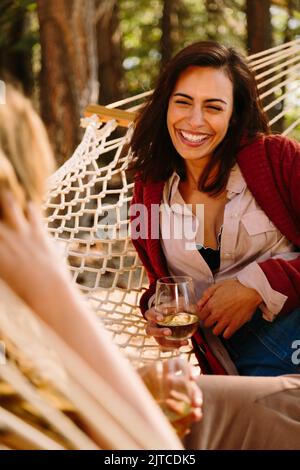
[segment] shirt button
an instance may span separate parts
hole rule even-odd
[[[234,218],[238,218],[239,214],[237,213],[233,213],[231,217]]]
[[[231,258],[232,254],[230,253],[225,253],[224,256],[226,258]]]

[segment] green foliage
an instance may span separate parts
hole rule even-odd
[[[208,12],[206,2],[201,2],[193,0],[184,0],[187,12],[186,18],[183,24],[184,36],[184,45],[198,40],[213,39],[224,43],[228,45],[233,45],[240,48],[244,48],[246,33],[246,19],[244,9],[244,0],[220,0],[215,3],[215,8]]]
[[[158,0],[149,1],[145,0],[141,0],[137,2],[134,0],[119,0],[120,16],[120,26],[122,35],[124,60],[123,64],[126,84],[125,88],[128,90],[128,94],[134,94],[138,92],[150,89],[154,78],[158,71],[161,57],[159,44],[161,36],[160,24],[162,13],[162,2]]]
[[[28,21],[31,14],[36,11],[36,1],[30,0],[2,0],[0,6],[0,49],[5,50],[7,54],[13,51],[20,51],[22,50],[31,51],[32,47],[38,42],[38,36],[37,31],[29,27],[24,33],[19,40],[13,42],[12,31],[13,28],[24,15],[28,15]]]
[[[124,88],[128,90],[128,94],[134,94],[151,88],[159,72],[161,55],[160,43],[162,32],[160,28],[163,9],[163,0],[119,0],[120,13],[124,60],[123,64],[125,84]],[[175,46],[175,52],[192,42],[209,38],[225,42],[243,49],[246,35],[246,19],[243,9],[245,0],[222,0],[217,3],[222,7],[214,14],[208,13],[204,1],[192,0],[181,0],[176,2],[179,20]]]
[[[276,6],[271,7],[272,20],[273,32],[273,36],[275,44],[279,44],[282,43],[284,37],[288,40],[293,38],[300,37],[300,10],[294,10],[292,19],[289,15],[288,11],[283,9]]]
[[[119,0],[120,26],[122,37],[124,79],[123,86],[127,95],[150,89],[153,85],[160,68],[161,52],[161,24],[163,8],[163,0]],[[211,38],[240,48],[245,51],[246,31],[245,0],[177,0],[178,23],[174,47],[175,51],[194,41]],[[33,68],[35,73],[39,71],[39,43],[38,24],[36,12],[36,0],[1,0],[0,7],[0,52],[8,54],[17,51],[32,52],[34,59]],[[287,11],[277,6],[272,6],[271,11],[275,43],[281,43],[285,38],[288,26],[291,38],[300,34],[300,12],[293,12],[294,18],[289,20]],[[28,20],[29,26],[17,41],[12,41],[11,28],[24,13]]]

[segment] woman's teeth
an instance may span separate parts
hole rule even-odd
[[[209,137],[209,135],[207,134],[193,134],[181,130],[179,132],[184,139],[192,143],[200,143]]]

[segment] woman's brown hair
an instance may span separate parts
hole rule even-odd
[[[241,145],[242,139],[251,139],[261,133],[269,134],[269,129],[267,119],[260,102],[254,74],[247,64],[247,60],[232,47],[226,47],[214,41],[203,41],[192,44],[180,51],[169,63],[160,75],[155,89],[137,118],[131,142],[131,148],[133,159],[129,169],[139,174],[142,181],[166,181],[176,169],[183,181],[186,176],[183,158],[178,154],[171,141],[167,127],[167,113],[170,96],[181,73],[190,66],[221,68],[228,75],[233,85],[233,111],[226,136],[216,149],[212,157],[206,166],[198,184],[199,190],[215,195],[223,190],[227,182],[230,171],[236,160],[236,155]]]

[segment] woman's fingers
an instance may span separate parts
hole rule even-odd
[[[149,336],[162,337],[167,336],[171,336],[172,334],[171,330],[168,328],[163,328],[157,327],[157,322],[163,320],[163,315],[158,312],[157,312],[153,307],[145,312],[145,317],[148,321],[146,328],[146,332]]]
[[[173,388],[171,388],[170,393],[170,398],[174,399],[178,401],[185,402],[189,404],[191,404],[191,398],[188,393],[184,390],[182,390],[180,391]]]
[[[54,244],[54,240],[50,237],[46,230],[43,220],[43,216],[38,206],[33,202],[29,202],[27,208],[27,216],[29,225],[31,229],[32,234],[35,239],[35,243],[39,243],[41,247],[53,254],[56,257],[58,253],[58,245]],[[62,266],[62,264],[59,265]]]
[[[188,341],[186,340],[179,340],[177,341],[168,339],[168,337],[155,337],[156,340],[160,346],[161,349],[167,351],[180,348],[181,346],[185,346],[188,345]]]
[[[152,336],[158,337],[171,336],[172,334],[171,330],[167,328],[160,328],[155,325],[157,324],[151,321],[148,321],[147,325],[146,326],[146,331],[147,335]]]
[[[156,341],[159,343],[162,348],[166,348],[166,350],[177,348],[188,345],[188,340],[167,340],[172,336],[172,332],[170,328],[160,327],[159,328],[156,323],[164,319],[163,315],[155,310],[155,308],[151,308],[145,312],[145,317],[148,321],[146,327],[146,331],[147,335],[155,337]]]
[[[2,222],[0,222],[0,236],[8,242],[17,237],[21,234],[21,236],[27,235],[29,240],[36,234],[40,235],[43,233],[45,239],[48,240],[45,230],[42,223],[42,216],[39,210],[33,202],[29,202],[26,208],[26,216],[21,208],[14,199],[11,193],[7,191],[0,192],[0,194],[2,213]],[[24,243],[24,236],[23,241]]]
[[[190,411],[190,402],[186,400],[186,396],[184,399],[178,399],[175,395],[173,399],[171,396],[165,400],[165,404],[169,407],[169,409],[178,415],[178,419],[180,419],[187,416],[191,414]]]
[[[199,377],[201,373],[201,370],[199,365],[195,365],[189,364],[189,375],[190,379],[194,381],[198,380]]]
[[[43,218],[42,219],[42,214],[38,207],[34,202],[30,201],[28,204],[26,209],[28,220],[31,226],[39,232],[43,231],[43,226],[42,222]]]
[[[225,339],[229,339],[239,328],[239,326],[232,323],[228,325],[228,326],[225,330],[223,334],[223,336]]]
[[[178,418],[173,418],[172,424],[176,431],[179,437],[182,438],[190,432],[191,425],[195,422],[201,420],[202,416],[203,416],[201,407],[192,407],[186,402],[178,402],[175,400],[169,399],[171,400],[167,400],[166,404],[172,412],[177,414]]]
[[[0,240],[5,240],[5,243],[10,242],[11,238],[12,235],[13,237],[13,232],[10,227],[8,227],[5,223],[0,221]]]
[[[199,387],[195,382],[191,382],[190,387],[191,385],[191,393],[190,393],[192,404],[195,408],[202,408],[203,401],[203,397],[202,392]]]
[[[170,329],[166,328],[160,328],[156,327],[155,323],[151,322],[148,322],[146,326],[146,331],[147,335],[152,336],[153,336],[162,348],[167,350],[179,348],[183,346],[189,345],[187,340],[173,340],[167,339],[172,336],[172,333]]]
[[[203,293],[201,297],[197,303],[197,306],[199,310],[200,312],[201,310],[214,293],[219,287],[219,285],[217,284],[213,284],[213,285],[206,289]]]
[[[212,331],[213,331],[213,334],[217,336],[221,334],[228,326],[228,320],[226,319],[224,320],[220,319],[222,320],[218,321]]]
[[[171,396],[179,400],[188,401],[191,403],[192,407],[198,408],[202,406],[203,400],[202,392],[197,384],[193,379],[189,379],[186,377],[179,379],[170,379],[170,384]]]
[[[154,308],[151,308],[145,312],[145,317],[147,320],[155,322],[163,320],[163,315]]]
[[[27,225],[28,225],[23,212],[20,206],[16,202],[11,192],[7,191],[1,191],[1,201],[2,215],[3,221],[7,224],[12,228],[18,232],[23,233],[28,229]]]
[[[198,306],[198,310],[197,314],[200,319],[201,320],[203,321],[207,319],[211,313],[211,302],[209,298],[203,306],[202,306],[200,310],[199,309],[199,303]]]

